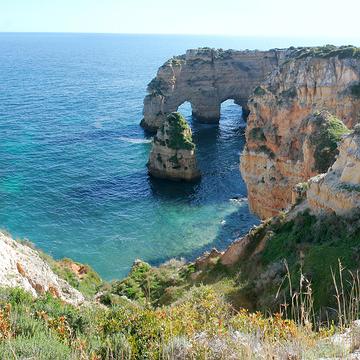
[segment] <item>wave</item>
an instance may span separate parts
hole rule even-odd
[[[244,203],[248,201],[248,198],[246,197],[240,197],[236,196],[229,199],[230,202],[239,203]]]
[[[120,137],[119,140],[130,143],[136,144],[140,144],[151,143],[152,139],[135,138]]]

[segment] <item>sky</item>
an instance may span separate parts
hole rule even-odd
[[[165,34],[211,34],[241,36],[276,36],[287,37],[291,36],[306,37],[345,37],[355,39],[360,38],[359,16],[360,12],[360,0],[343,0],[339,1],[329,0],[224,0],[0,0],[0,32],[71,32],[116,33]]]

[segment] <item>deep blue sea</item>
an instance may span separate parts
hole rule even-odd
[[[202,46],[242,49],[262,49],[302,44],[283,39],[258,39],[223,37],[68,34],[0,34],[0,227],[9,230],[15,238],[26,238],[56,258],[69,257],[77,261],[90,264],[106,279],[120,278],[126,275],[134,259],[141,258],[155,265],[174,257],[191,258],[212,247],[223,249],[233,240],[246,232],[258,219],[249,213],[245,187],[239,172],[239,155],[244,145],[244,122],[241,116],[241,108],[229,101],[222,105],[220,125],[202,125],[192,120],[189,107],[185,104],[181,109],[191,124],[197,146],[199,164],[203,175],[201,182],[194,185],[150,179],[145,168],[152,139],[138,126],[142,116],[142,104],[147,84],[155,75],[158,67],[171,56],[184,53],[186,49]]]

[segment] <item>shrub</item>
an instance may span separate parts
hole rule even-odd
[[[326,111],[322,111],[314,114],[315,124],[317,128],[310,137],[310,141],[315,147],[314,155],[315,159],[314,171],[321,173],[326,172],[330,166],[334,163],[336,155],[338,154],[338,150],[337,146],[343,135],[349,132],[348,128],[337,118]]]
[[[168,115],[167,120],[169,127],[169,141],[168,146],[173,149],[182,149],[191,150],[195,148],[195,145],[192,140],[191,130],[188,124],[183,116],[180,113],[176,112]]]
[[[350,89],[351,95],[357,98],[359,98],[360,96],[360,83],[352,85],[351,84]]]
[[[260,86],[257,86],[254,91],[254,94],[257,96],[262,96],[266,94],[266,92],[264,88]]]
[[[258,127],[254,127],[256,128],[252,128],[249,133],[249,137],[253,140],[260,141],[265,141],[266,139],[266,138],[264,134],[263,129]]]

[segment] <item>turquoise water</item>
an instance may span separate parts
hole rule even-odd
[[[259,220],[248,211],[245,187],[238,170],[240,152],[244,144],[244,122],[241,117],[241,109],[230,101],[223,104],[220,126],[201,125],[192,120],[188,106],[182,108],[193,128],[203,179],[195,185],[149,179],[145,167],[150,146],[150,138],[138,125],[142,115],[142,103],[147,83],[151,80],[159,66],[170,56],[182,53],[188,48],[203,46],[230,48],[265,48],[291,45],[287,40],[249,39],[207,37],[47,34],[0,34],[0,227],[7,229],[16,237],[29,239],[39,247],[57,258],[68,257],[92,265],[106,280],[125,276],[134,259],[141,258],[153,264],[158,264],[173,256],[191,258],[212,247],[225,248],[230,241],[243,234]]]

